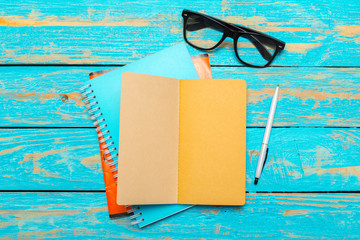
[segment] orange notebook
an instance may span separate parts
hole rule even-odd
[[[116,168],[115,163],[112,159],[110,154],[104,154],[108,149],[104,140],[101,130],[96,123],[96,128],[98,135],[99,144],[101,161],[103,172],[106,192],[108,208],[110,218],[114,218],[123,216],[132,211],[130,206],[119,205],[116,203],[117,185],[117,181],[118,173]],[[199,54],[191,57],[196,70],[200,78],[207,79],[211,79],[212,77],[210,64],[208,54]],[[115,68],[90,73],[88,78],[92,79],[111,71],[117,69]]]

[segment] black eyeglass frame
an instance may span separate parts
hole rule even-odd
[[[235,53],[239,61],[244,64],[248,66],[261,68],[269,66],[272,62],[278,53],[285,48],[286,43],[278,39],[264,33],[239,25],[231,23],[228,23],[219,19],[200,13],[185,9],[182,11],[182,16],[184,20],[183,29],[183,35],[186,42],[193,47],[200,50],[207,51],[212,50],[216,48],[228,37],[232,38],[234,41],[234,47]],[[196,15],[202,17],[206,19],[214,22],[224,28],[223,36],[219,42],[214,46],[210,48],[202,48],[193,44],[187,39],[186,32],[187,21],[190,15]],[[238,53],[237,44],[239,37],[243,35],[248,35],[248,37],[253,37],[259,36],[263,38],[267,39],[275,43],[276,48],[273,55],[269,61],[265,65],[254,65],[246,62],[241,59]]]

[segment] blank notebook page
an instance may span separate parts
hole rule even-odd
[[[118,184],[118,199],[132,204],[163,203],[177,203],[178,168],[179,114],[179,80],[169,78],[147,75],[128,73],[124,73],[122,79],[120,131],[120,136]]]
[[[179,170],[178,203],[229,205],[243,205],[245,201],[246,145],[246,82],[238,79],[216,79],[210,80],[192,79],[180,81],[180,105]]]

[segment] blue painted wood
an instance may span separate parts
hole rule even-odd
[[[104,183],[103,176],[100,164],[100,155],[95,129],[70,129],[16,129],[0,130],[1,135],[0,140],[0,155],[3,160],[0,170],[0,190],[104,190]]]
[[[229,207],[197,206],[141,230],[131,225],[128,218],[110,220],[107,211],[105,193],[0,193],[0,198],[3,202],[0,206],[0,236],[4,239],[48,239],[52,238],[79,239],[100,239],[111,238],[134,239],[241,239],[246,238],[253,239],[257,238],[264,239],[359,239],[359,232],[357,228],[360,215],[359,208],[360,194],[248,194],[246,204],[242,207]]]
[[[276,128],[272,129],[268,159],[259,183],[255,187],[253,183],[261,142],[264,132],[264,128],[248,128],[247,133],[247,191],[251,192],[264,191],[282,191],[286,192],[301,191],[357,191],[360,187],[360,159],[355,156],[360,156],[360,130],[356,128],[349,129],[341,128]],[[94,129],[13,129],[9,130],[1,129],[0,134],[0,158],[4,160],[0,169],[0,190],[104,190],[104,186],[101,169],[97,139]]]
[[[285,51],[275,60],[274,65],[299,66],[358,66],[360,57],[359,42],[360,30],[358,26],[360,21],[359,17],[360,5],[357,0],[350,0],[345,3],[334,0],[322,0],[314,2],[310,0],[284,1],[269,0],[261,1],[238,1],[222,0],[210,1],[204,0],[196,1],[184,0],[172,2],[165,1],[137,2],[126,0],[115,3],[111,1],[95,0],[80,2],[75,2],[68,0],[60,2],[51,2],[44,0],[32,0],[22,1],[15,7],[6,0],[0,2],[2,7],[0,14],[0,28],[3,38],[0,50],[0,63],[5,64],[23,63],[58,64],[121,64],[128,63],[182,40],[182,28],[181,11],[185,8],[201,11],[224,20],[252,27],[265,32],[286,42],[287,46]],[[211,62],[217,65],[240,65],[234,55],[230,42],[214,53]]]
[[[358,115],[360,108],[360,96],[358,90],[358,83],[360,79],[360,68],[268,68],[262,69],[223,67],[213,67],[213,78],[241,78],[246,80],[248,85],[248,100],[247,125],[252,127],[265,125],[273,93],[276,85],[280,83],[280,96],[274,126],[339,126],[356,127],[360,126],[360,119]],[[39,126],[53,127],[57,126],[66,127],[91,127],[92,125],[85,108],[80,98],[79,89],[89,77],[87,73],[110,67],[0,67],[0,101],[4,110],[0,112],[0,126],[24,127]],[[345,105],[347,110],[342,109]]]
[[[130,225],[128,219],[112,220],[108,218],[104,193],[0,193],[0,237],[4,239],[74,238],[85,239],[123,238],[128,239],[239,239],[243,238],[282,239],[294,238],[307,239],[360,239],[356,227],[359,222],[359,193],[338,194],[290,193],[296,191],[359,191],[359,145],[359,97],[358,84],[360,75],[358,68],[329,68],[325,66],[359,66],[360,4],[357,0],[344,2],[332,0],[246,1],[196,1],[182,0],[171,3],[167,1],[135,2],[127,0],[119,2],[94,0],[83,2],[64,1],[58,2],[25,0],[15,4],[0,0],[0,28],[2,39],[0,46],[0,64],[127,64],[182,40],[180,12],[184,8],[196,10],[266,32],[287,42],[286,50],[274,61],[274,66],[292,66],[277,68],[258,69],[240,68],[233,52],[231,43],[227,42],[210,56],[213,67],[214,78],[243,78],[248,82],[247,179],[247,205],[239,208],[229,207],[197,206],[185,212],[142,230]],[[110,67],[18,67],[0,66],[0,127],[31,127],[27,129],[0,129],[0,190],[104,190],[103,181],[99,161],[97,140],[94,130],[73,128],[55,129],[50,127],[90,127],[91,123],[80,100],[78,90],[85,80],[89,72]],[[252,180],[264,129],[257,127],[264,126],[274,86],[279,83],[282,90],[274,126],[290,127],[272,129],[269,157],[259,184],[254,187]],[[260,193],[256,191],[285,191],[285,194]],[[49,129],[30,129],[35,127],[49,127]],[[199,52],[189,47],[192,55]]]

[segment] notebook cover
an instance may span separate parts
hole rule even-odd
[[[119,154],[119,167],[118,204],[167,204],[171,203],[225,205],[243,205],[245,201],[246,141],[246,82],[239,79],[215,79],[211,80],[195,79],[178,80],[178,79],[126,72],[122,78],[120,133],[119,148],[123,150]]]
[[[153,223],[161,220],[193,207],[195,205],[188,205],[175,204],[171,205],[136,205],[132,206],[133,208],[134,215],[140,216],[136,218],[138,226],[141,228],[145,227]]]

